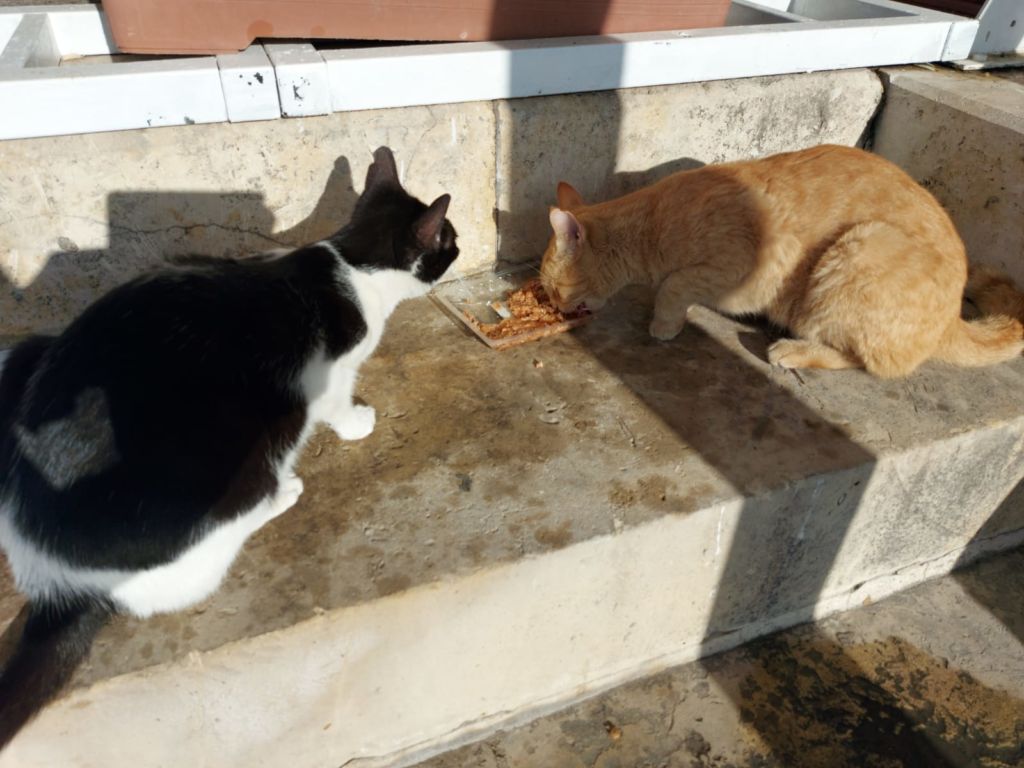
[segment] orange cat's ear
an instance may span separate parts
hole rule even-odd
[[[570,255],[575,255],[584,235],[583,227],[572,213],[556,208],[552,208],[549,215],[549,219],[558,242],[561,247],[560,252]]]
[[[580,207],[584,205],[584,201],[578,191],[571,185],[564,181],[560,181],[557,187],[557,196],[558,206],[562,209]]]

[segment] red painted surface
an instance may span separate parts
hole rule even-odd
[[[156,53],[218,53],[242,50],[256,38],[319,38],[400,41],[506,40],[715,27],[723,25],[731,0],[102,0],[118,47],[125,52]]]
[[[975,18],[980,11],[983,5],[985,0],[903,0],[910,4],[918,6],[960,15],[971,18]]]

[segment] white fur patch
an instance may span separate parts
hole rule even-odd
[[[155,613],[179,610],[202,600],[217,589],[246,539],[259,528],[294,504],[301,492],[301,480],[284,481],[278,494],[265,500],[248,512],[217,527],[171,562],[142,571],[84,568],[77,567],[43,551],[20,534],[11,519],[11,509],[0,510],[0,538],[19,589],[31,598],[55,601],[72,594],[97,594],[110,596],[120,608],[140,617],[146,617]]]

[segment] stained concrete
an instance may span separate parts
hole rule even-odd
[[[873,149],[902,167],[931,192],[950,213],[973,261],[993,265],[1011,274],[1019,284],[1024,285],[1024,97],[1024,83],[987,73],[967,73],[918,67],[883,70],[887,82],[885,109],[878,120]]]
[[[379,425],[371,439],[345,444],[324,427],[316,433],[299,466],[307,488],[299,503],[248,543],[220,592],[194,611],[145,621],[122,620],[103,635],[79,680],[83,683],[294,624],[325,610],[344,608],[457,574],[556,550],[672,515],[688,515],[742,497],[764,497],[750,516],[796,515],[798,528],[807,505],[836,510],[826,528],[851,519],[881,455],[906,455],[899,483],[920,488],[921,498],[894,497],[891,529],[866,533],[881,561],[897,560],[905,539],[935,535],[917,528],[941,524],[955,537],[971,538],[971,508],[994,509],[1006,484],[1024,473],[1020,428],[1024,360],[983,370],[961,370],[931,363],[909,381],[880,381],[860,372],[787,372],[763,362],[764,333],[698,309],[694,325],[675,343],[656,342],[647,335],[648,292],[637,289],[618,299],[591,325],[551,342],[495,353],[467,335],[427,300],[401,306],[377,355],[365,366],[358,393],[378,409]],[[997,429],[958,461],[977,465],[976,482],[955,490],[962,498],[933,498],[927,487],[947,489],[944,464],[930,466],[937,442],[986,427]],[[759,572],[795,563],[771,563],[781,553],[767,549]],[[846,472],[833,490],[813,478]],[[755,591],[739,612],[749,612],[759,601]],[[961,518],[948,516],[940,505],[953,503]]]
[[[1024,552],[1017,551],[918,586],[882,602],[750,643],[744,647],[622,687],[568,709],[416,765],[420,768],[822,768],[1013,768],[1024,764],[1024,644]]]
[[[1024,525],[1024,509],[998,505],[1024,474],[1024,421],[1021,417],[1024,360],[973,372],[930,364],[908,381],[882,382],[857,371],[785,373],[764,363],[765,334],[702,310],[678,340],[662,344],[647,337],[649,292],[629,291],[579,332],[503,353],[491,352],[424,300],[401,307],[358,392],[380,410],[379,429],[363,443],[343,444],[326,431],[317,433],[299,466],[307,489],[299,504],[249,541],[220,592],[195,610],[145,621],[118,619],[101,637],[69,696],[55,704],[0,757],[0,765],[156,765],[172,748],[189,761],[216,749],[223,765],[336,765],[358,757],[379,766],[665,666],[732,646],[780,627],[884,596],[949,568],[961,550],[1005,546]],[[0,611],[10,618],[20,602],[6,587]],[[113,738],[114,726],[134,732],[130,743]]]

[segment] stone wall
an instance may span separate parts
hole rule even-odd
[[[360,190],[372,149],[384,143],[393,147],[409,191],[427,200],[445,190],[454,196],[450,215],[460,235],[460,271],[477,271],[500,259],[523,261],[539,258],[547,239],[547,211],[558,179],[570,180],[591,200],[614,196],[695,164],[743,158],[830,142],[853,145],[864,137],[882,97],[880,79],[868,70],[854,70],[493,102],[406,108],[262,122],[189,126],[0,142],[0,336],[59,328],[102,292],[169,255],[187,253],[238,255],[320,239],[344,223]]]
[[[874,150],[898,164],[933,193],[949,211],[967,247],[971,261],[992,265],[1007,271],[1024,287],[1024,84],[988,74],[971,74],[911,67],[884,71],[887,83],[885,107],[878,122],[874,140]]]

